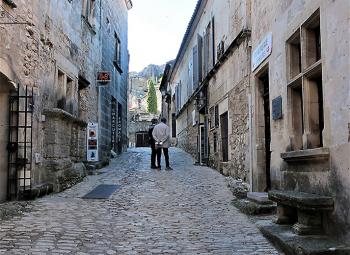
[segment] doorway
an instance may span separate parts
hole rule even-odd
[[[11,104],[10,97],[15,90],[16,92],[16,87],[13,82],[10,81],[7,76],[0,72],[0,105],[1,109],[0,116],[0,202],[2,202],[9,198],[9,191],[11,186],[9,181],[11,180],[9,173],[11,174],[9,167],[14,168],[9,161],[10,160],[10,156],[8,152],[13,146],[17,152],[18,144],[19,143],[15,143],[12,147],[9,147],[10,143],[9,138],[10,109],[9,105]],[[18,175],[16,170],[16,175],[14,180],[17,184],[18,179],[17,177]],[[17,186],[15,186],[15,191],[17,191]],[[18,133],[17,128],[14,132]],[[14,113],[17,114],[18,110]],[[15,168],[17,170],[18,170],[16,166]]]
[[[257,163],[258,161],[258,179],[258,183],[259,191],[264,191],[266,192],[271,189],[271,179],[270,175],[271,159],[271,136],[270,113],[270,107],[269,84],[269,80],[268,67],[257,77],[257,82],[258,96],[257,100],[258,112],[257,120],[258,124],[258,128],[257,137],[260,145],[257,156],[258,156]]]
[[[221,136],[222,158],[222,162],[227,162],[228,160],[228,112],[226,112],[221,115],[220,116],[220,120]]]
[[[140,132],[136,132],[135,136],[136,140],[135,146],[138,147],[149,147],[149,135],[147,131],[142,131]]]

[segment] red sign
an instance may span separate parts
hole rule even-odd
[[[97,73],[97,82],[106,83],[111,81],[111,72],[107,71],[101,71]]]

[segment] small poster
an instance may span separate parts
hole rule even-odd
[[[96,123],[88,123],[87,132],[87,161],[90,162],[94,162],[98,161],[98,124]]]

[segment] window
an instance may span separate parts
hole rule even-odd
[[[214,118],[215,122],[215,127],[219,127],[219,108],[217,104],[215,107],[215,120]]]
[[[289,61],[289,77],[290,81],[292,79],[301,73],[301,46],[300,39],[301,41],[300,34],[300,29],[298,29],[290,38],[287,42],[287,49]]]
[[[213,134],[213,147],[214,153],[217,152],[217,134],[215,131]]]
[[[83,0],[83,4],[82,15],[88,22],[90,25],[94,25],[94,16],[95,0]]]
[[[214,128],[214,123],[215,125],[214,120],[215,122],[214,116],[215,118],[214,113],[214,107],[211,107],[209,110],[210,124],[210,129]]]
[[[290,125],[291,131],[291,149],[296,150],[317,148],[323,146],[322,132],[324,127],[323,106],[322,64],[321,61],[321,43],[320,22],[319,9],[307,20],[287,42],[287,50],[289,47],[287,58],[288,64],[290,67],[289,80],[296,76],[288,85],[289,104],[291,108]]]
[[[77,114],[77,101],[78,95],[77,91],[78,89],[76,85],[76,81],[67,75],[63,72],[63,71],[59,70],[57,71],[56,84],[57,84],[56,89],[57,100],[56,107],[63,110],[75,115]]]
[[[319,10],[313,14],[303,25],[302,27],[303,47],[303,52],[305,56],[303,60],[303,64],[304,68],[308,68],[314,64],[321,59],[321,42],[320,25],[320,21]]]
[[[114,61],[113,61],[115,66],[120,73],[122,73],[121,64],[121,42],[117,34],[115,32],[115,46]]]
[[[202,54],[203,48],[202,37],[199,35],[197,35],[197,46],[196,44],[193,48],[192,54],[193,52],[193,69],[192,73],[193,89],[194,90],[197,88],[202,80]]]
[[[192,94],[193,90],[193,60],[192,58],[189,62],[188,67],[188,73],[189,77],[188,82],[188,96],[189,98]]]
[[[215,37],[214,22],[214,18],[213,16],[211,20],[208,24],[205,30],[204,38],[203,55],[203,64],[204,76],[212,69],[215,64]]]

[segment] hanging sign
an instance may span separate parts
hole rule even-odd
[[[111,72],[107,71],[99,71],[97,74],[97,82],[100,83],[105,84],[111,81]]]
[[[94,162],[98,161],[98,124],[96,123],[88,123],[87,132],[87,161],[90,162]]]
[[[272,53],[272,34],[270,31],[260,43],[254,50],[252,54],[252,72]]]

